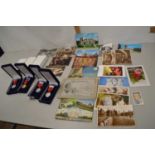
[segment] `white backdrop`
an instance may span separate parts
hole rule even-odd
[[[20,51],[24,51],[29,52],[33,50],[37,50],[37,51],[42,48],[52,48],[66,46],[74,45],[75,43],[74,38],[75,34],[74,27],[72,26],[61,26],[55,27],[57,26],[45,27],[38,26],[30,27],[13,27],[9,26],[11,27],[0,27],[0,46],[2,46],[6,52]],[[155,42],[155,34],[153,34],[149,33],[149,27],[140,26],[136,27],[124,27],[104,26],[106,27],[81,26],[81,31],[84,32],[98,32],[99,34],[99,39],[101,44],[111,42],[115,43],[122,42],[136,43],[151,42]]]

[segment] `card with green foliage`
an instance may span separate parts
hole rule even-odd
[[[81,121],[92,121],[93,117],[93,112],[94,108],[95,100],[89,99],[90,100],[85,99],[87,100],[81,100],[73,98],[69,98],[67,99],[61,99],[61,100],[56,113],[56,119],[66,120],[70,120],[74,121],[72,120]]]

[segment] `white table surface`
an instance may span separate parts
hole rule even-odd
[[[72,121],[56,120],[55,115],[59,102],[59,100],[55,98],[52,103],[53,104],[48,105],[40,103],[36,100],[30,100],[28,96],[24,94],[18,94],[10,96],[6,95],[6,91],[11,81],[10,77],[1,69],[0,70],[0,120],[3,121],[35,126],[47,128],[87,128],[85,129],[92,128],[97,128],[97,113],[95,110],[94,113],[93,122],[84,122]],[[145,69],[151,84],[151,86],[142,87],[130,88],[131,92],[137,90],[141,91],[143,96],[144,105],[140,106],[134,106],[134,116],[136,123],[136,125],[130,128],[155,128],[155,68],[154,70],[155,62],[155,43],[143,43],[142,54],[133,53],[132,56],[133,65],[143,65]],[[34,56],[38,53],[31,51],[33,52],[21,52],[5,53],[5,55],[0,58],[0,65],[16,62],[18,59],[33,56]],[[67,68],[63,77],[67,76],[69,69]],[[127,128],[125,127],[118,127],[121,128]]]

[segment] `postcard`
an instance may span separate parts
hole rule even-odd
[[[138,91],[134,91],[136,92],[132,92],[133,105],[144,105],[144,103],[142,97],[142,93]]]
[[[142,45],[140,44],[119,44],[118,47],[120,49],[130,49],[135,52],[140,53],[141,53]]]
[[[130,50],[123,49],[125,50],[121,49],[117,49],[119,50],[115,50],[115,52],[116,64],[123,64],[121,65],[125,64],[124,65],[128,64],[132,64],[131,53],[130,55]]]
[[[77,49],[75,55],[78,56],[98,56],[99,54],[99,49]]]
[[[150,84],[149,80],[143,66],[141,65],[136,65],[138,66],[134,66],[126,67],[127,72],[129,80],[129,82],[131,87],[144,86],[149,86]]]
[[[97,94],[96,107],[105,106],[116,106],[125,105],[129,105],[130,103],[130,99],[128,95],[111,94],[106,93],[108,94],[103,93],[99,93]]]
[[[114,87],[123,87],[121,86],[125,87],[129,87],[129,82],[127,77],[100,77],[99,81],[99,85],[109,86]]]
[[[57,97],[62,98],[69,98],[86,99],[95,99],[96,97],[97,90],[97,86],[98,80],[95,78],[69,78],[65,80],[63,81],[65,82],[63,82],[59,92],[59,96]]]
[[[49,67],[53,67],[53,65],[69,65],[72,58],[73,57],[66,55],[68,54],[62,54],[61,56],[57,56],[53,57],[51,63],[50,61]]]
[[[127,87],[112,87],[99,85],[98,88],[98,93],[114,94],[123,95],[129,95],[129,88]]]
[[[57,57],[61,57],[65,55],[70,56],[74,55],[75,53],[75,47],[72,47],[68,48],[63,48],[57,49],[56,57],[57,55]]]
[[[112,65],[116,64],[116,58],[115,60],[116,55],[115,57],[115,51],[113,50],[109,50],[111,51],[107,51],[103,52],[102,59],[102,64],[105,65]]]
[[[79,48],[98,48],[99,47],[98,43],[99,45],[99,41],[98,34],[96,33],[80,33],[76,34],[76,37],[75,37],[78,49]]]
[[[76,56],[74,60],[74,62],[72,68],[79,68],[85,66],[92,66],[93,67],[94,65],[94,68],[97,64],[98,57],[96,56],[82,56],[80,57]]]
[[[109,77],[124,77],[125,75],[125,70],[124,66],[120,65],[101,65],[99,66],[98,77],[100,77],[104,76]]]
[[[93,117],[93,112],[95,100],[80,100],[73,98],[69,98],[67,99],[61,99],[59,106],[56,113],[56,119],[67,120],[84,121],[92,121]]]
[[[69,73],[69,78],[82,78],[83,76],[83,68],[82,67],[80,68],[72,68],[70,74]]]
[[[98,69],[97,67],[83,67],[83,77],[86,78],[93,77],[91,78],[96,78],[97,77]]]
[[[131,105],[124,105],[122,106],[103,106],[99,108],[98,109],[98,125],[99,127],[112,126],[131,126],[135,125],[135,121],[133,116],[134,114],[133,110],[133,106]]]
[[[45,67],[51,70],[55,76],[61,76],[62,75],[65,68],[65,66],[55,66],[51,67]]]

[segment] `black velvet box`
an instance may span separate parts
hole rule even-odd
[[[60,82],[59,81],[56,77],[52,72],[50,69],[40,69],[41,74],[47,79],[49,83],[48,86],[42,96],[39,100],[39,102],[49,104],[51,103],[58,90],[60,86]]]
[[[19,70],[23,78],[23,81],[21,86],[19,90],[19,93],[27,93],[32,85],[35,79],[35,78],[34,74],[28,66],[24,63],[15,63],[16,68]]]
[[[18,70],[11,64],[4,64],[6,65],[2,65],[1,67],[12,79],[11,83],[7,91],[8,96],[9,95],[18,93],[23,81],[22,75],[20,74],[19,70]]]
[[[29,67],[34,74],[36,78],[36,83],[35,81],[34,87],[33,87],[28,95],[31,99],[40,99],[42,95],[45,91],[47,88],[49,83],[47,79],[46,81],[46,77],[45,79],[44,77],[40,72],[40,67],[37,65],[29,65]]]

